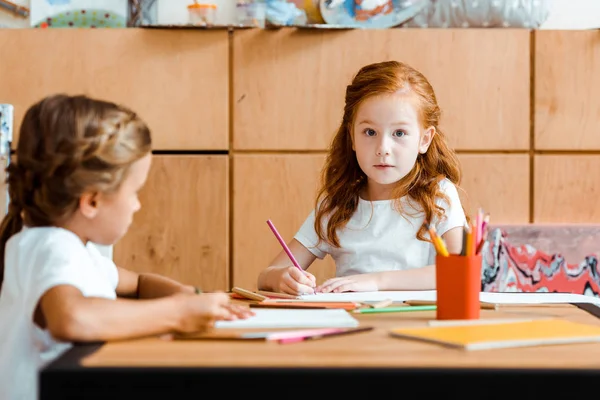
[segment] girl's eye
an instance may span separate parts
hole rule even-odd
[[[403,137],[405,134],[406,133],[402,130],[398,130],[394,132],[394,136],[399,137]]]
[[[364,130],[364,133],[368,136],[375,136],[376,132],[372,129],[368,128]]]

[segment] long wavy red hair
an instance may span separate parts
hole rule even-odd
[[[399,212],[403,212],[400,197],[408,196],[423,211],[426,221],[443,218],[443,208],[435,204],[438,198],[448,201],[447,197],[438,189],[440,180],[447,178],[458,187],[461,177],[460,163],[455,153],[448,145],[445,136],[439,127],[441,111],[433,88],[423,74],[406,64],[395,61],[387,61],[368,65],[360,69],[346,90],[343,119],[331,144],[321,177],[322,183],[316,200],[315,231],[320,239],[336,247],[340,246],[337,231],[345,226],[357,208],[360,193],[367,184],[366,176],[360,168],[352,146],[352,135],[355,118],[358,108],[367,98],[378,95],[394,93],[401,89],[408,90],[408,95],[415,97],[421,125],[424,129],[431,127],[435,128],[436,132],[426,153],[419,154],[412,170],[398,182],[394,190],[395,205]],[[428,241],[426,227],[420,227],[416,237],[421,240]],[[322,220],[328,218],[326,229],[323,228]]]

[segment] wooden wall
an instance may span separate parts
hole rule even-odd
[[[17,127],[27,106],[51,92],[83,93],[123,103],[135,109],[152,127],[156,153],[147,185],[141,193],[143,207],[126,237],[115,246],[114,256],[117,264],[139,271],[155,271],[212,290],[227,290],[234,285],[254,288],[257,275],[280,249],[265,221],[271,218],[285,239],[291,239],[314,205],[314,196],[327,146],[341,117],[345,87],[361,65],[393,58],[413,65],[431,79],[443,111],[442,126],[463,162],[463,200],[470,211],[480,206],[491,212],[494,223],[561,222],[600,222],[600,207],[596,206],[600,161],[600,96],[597,90],[600,84],[600,36],[597,31],[535,31],[504,29],[421,29],[325,31],[294,30],[148,30],[128,28],[99,30],[53,29],[0,30],[0,101],[14,104]],[[333,275],[334,268],[330,259],[310,267],[320,280]]]

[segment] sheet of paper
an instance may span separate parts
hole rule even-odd
[[[233,328],[237,329],[244,328],[313,328],[346,327],[355,327],[359,326],[359,322],[349,313],[343,309],[303,309],[299,310],[293,309],[253,309],[255,315],[244,320],[226,321],[216,321],[215,328]]]
[[[596,297],[577,294],[563,293],[532,293],[510,292],[504,293],[480,292],[480,301],[501,304],[533,304],[556,303],[591,303],[600,306],[600,298]],[[324,293],[311,294],[302,296],[302,300],[319,301],[352,301],[356,302],[371,301],[380,301],[386,299],[390,299],[397,302],[408,300],[426,300],[431,301],[436,299],[436,290],[429,290],[427,291],[389,291],[367,292]]]
[[[430,291],[388,291],[366,292],[325,293],[310,294],[300,296],[303,300],[328,302],[341,301],[359,302],[366,301],[379,301],[389,299],[398,302],[406,300],[435,300],[436,296],[436,290]]]

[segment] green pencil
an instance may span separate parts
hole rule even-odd
[[[404,312],[423,311],[427,311],[436,310],[437,306],[435,305],[420,305],[418,306],[410,306],[388,307],[375,309],[371,308],[366,308],[356,309],[352,311],[355,313],[376,313],[399,312]]]

